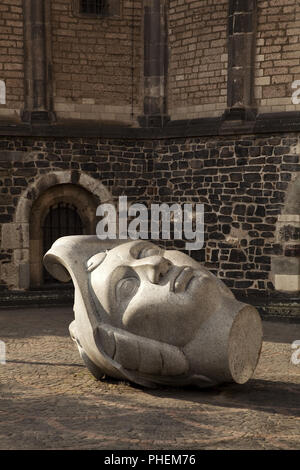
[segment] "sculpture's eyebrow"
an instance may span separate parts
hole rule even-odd
[[[94,270],[97,267],[103,262],[107,255],[107,251],[105,252],[97,253],[97,254],[90,258],[87,262],[87,271],[90,272]]]
[[[141,241],[141,242],[131,247],[129,251],[130,254],[133,258],[138,259],[139,256],[143,249],[152,247],[152,244],[149,242],[145,241]]]
[[[154,255],[163,256],[164,250],[158,246],[150,242],[145,242],[143,243],[142,243],[130,250],[130,254],[133,258],[137,260],[141,258],[149,257]],[[144,252],[146,253],[145,255]],[[140,256],[143,255],[145,256]]]

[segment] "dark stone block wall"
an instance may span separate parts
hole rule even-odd
[[[292,241],[285,254],[276,234],[277,217],[283,210],[289,183],[300,173],[299,151],[300,147],[300,136],[296,132],[277,135],[259,135],[181,138],[154,140],[131,140],[127,139],[6,137],[0,138],[0,224],[14,221],[15,208],[23,191],[41,175],[55,171],[72,170],[72,183],[77,184],[81,171],[105,185],[117,201],[118,196],[126,195],[129,201],[144,203],[203,203],[205,207],[205,247],[199,251],[192,251],[191,255],[224,281],[235,293],[272,295],[275,289],[270,275],[272,256],[296,256],[291,247],[299,239],[299,234],[293,233],[283,234]],[[0,263],[10,262],[12,250],[0,250]],[[184,242],[167,242],[169,247],[173,245],[184,250]],[[5,289],[5,279],[1,278],[1,287]],[[36,196],[33,192],[30,197],[34,200]]]

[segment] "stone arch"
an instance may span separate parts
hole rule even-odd
[[[300,291],[300,173],[290,183],[288,187],[284,207],[281,214],[278,217],[276,228],[276,241],[281,245],[282,255],[272,257],[272,275],[274,287],[277,291],[294,294]]]
[[[74,205],[82,222],[83,228],[83,234],[94,234],[96,227],[96,211],[99,201],[89,192],[80,186],[68,183],[70,184],[62,184],[53,186],[45,191],[32,205],[29,226],[29,253],[30,275],[30,287],[40,287],[43,283],[43,269],[42,260],[44,248],[43,245],[43,224],[50,207],[61,202],[68,203]]]
[[[77,172],[67,171],[62,171],[58,172],[53,172],[49,174],[43,175],[30,185],[28,187],[23,193],[20,198],[16,209],[14,222],[20,224],[29,222],[31,208],[34,201],[44,192],[51,187],[61,184],[75,184],[82,187],[99,198],[100,203],[114,203],[111,194],[103,184],[83,172],[79,176]]]
[[[1,247],[7,249],[13,249],[12,264],[7,269],[8,287],[13,290],[25,290],[30,288],[30,275],[34,276],[34,283],[37,287],[41,278],[37,271],[33,274],[34,268],[30,262],[30,248],[30,226],[32,210],[34,210],[36,221],[45,205],[47,200],[52,197],[55,201],[55,191],[59,191],[59,194],[64,198],[70,200],[74,197],[81,209],[79,209],[86,221],[89,211],[83,215],[84,210],[83,208],[88,202],[95,201],[91,205],[96,208],[99,203],[113,203],[113,199],[110,193],[102,183],[86,174],[72,171],[59,171],[43,175],[38,178],[25,189],[19,199],[16,209],[13,223],[3,224],[2,233]],[[84,199],[75,196],[76,189]],[[88,223],[89,232],[91,228],[91,219]],[[42,196],[49,192],[48,196]]]

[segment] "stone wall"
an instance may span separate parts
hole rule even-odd
[[[127,2],[120,0],[120,16],[104,17],[82,17],[76,11],[76,3],[72,0],[55,0],[51,2],[52,8],[52,44],[54,99],[54,109],[60,119],[92,119],[121,122],[131,122],[137,115],[142,114],[142,56],[143,50],[141,29],[142,25],[142,6],[140,1],[134,0]]]
[[[271,267],[271,258],[278,255],[293,256],[293,254],[283,253],[282,242],[276,235],[276,224],[279,216],[284,209],[284,204],[289,183],[294,179],[300,170],[299,157],[299,135],[269,136],[247,136],[242,137],[216,138],[205,138],[166,142],[158,148],[159,162],[156,167],[160,174],[156,181],[160,201],[203,202],[205,207],[205,247],[203,251],[192,252],[192,256],[201,261],[224,281],[232,290],[256,294],[260,292],[271,293],[274,289]],[[299,243],[299,237],[293,241]]]
[[[7,225],[16,221],[16,210],[24,193],[43,175],[70,173],[72,184],[79,184],[83,175],[88,175],[95,186],[103,184],[116,200],[119,195],[127,195],[130,201],[145,203],[203,203],[205,207],[205,246],[203,250],[190,252],[194,258],[205,263],[208,269],[219,276],[234,292],[271,294],[274,290],[271,262],[274,256],[295,256],[295,251],[284,252],[284,245],[278,237],[278,217],[284,213],[286,194],[290,184],[300,173],[300,134],[274,135],[178,138],[146,141],[142,140],[79,138],[0,138],[0,223]],[[14,262],[15,252],[10,248],[3,248],[3,239],[0,257],[2,263],[1,286],[7,288],[7,269],[9,264]],[[26,196],[34,201],[38,193],[33,190]],[[184,249],[184,242],[174,242],[177,248]],[[299,237],[292,244],[299,245]],[[172,240],[167,246],[173,246]]]
[[[24,103],[24,83],[23,32],[23,17],[22,0],[2,0],[0,6],[0,80],[5,81],[6,95],[6,100],[1,100],[0,109],[0,119],[10,118],[14,118],[18,119],[20,111]]]
[[[207,116],[216,116],[222,114],[226,107],[227,83],[227,30],[228,0],[201,0],[185,2],[181,0],[171,0],[169,10],[169,51],[170,55],[169,72],[169,94],[168,99],[169,113],[172,119],[188,119]]]

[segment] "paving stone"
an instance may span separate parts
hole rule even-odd
[[[0,309],[0,339],[6,343],[7,355],[6,365],[0,365],[0,450],[31,449],[104,449],[109,450],[130,449],[134,450],[217,449],[300,449],[300,366],[291,362],[293,340],[300,340],[300,324],[264,322],[264,340],[261,357],[253,379],[244,385],[225,385],[208,390],[160,388],[151,391],[133,386],[128,383],[109,380],[96,381],[84,366],[74,345],[69,336],[68,326],[73,318],[72,308]]]

